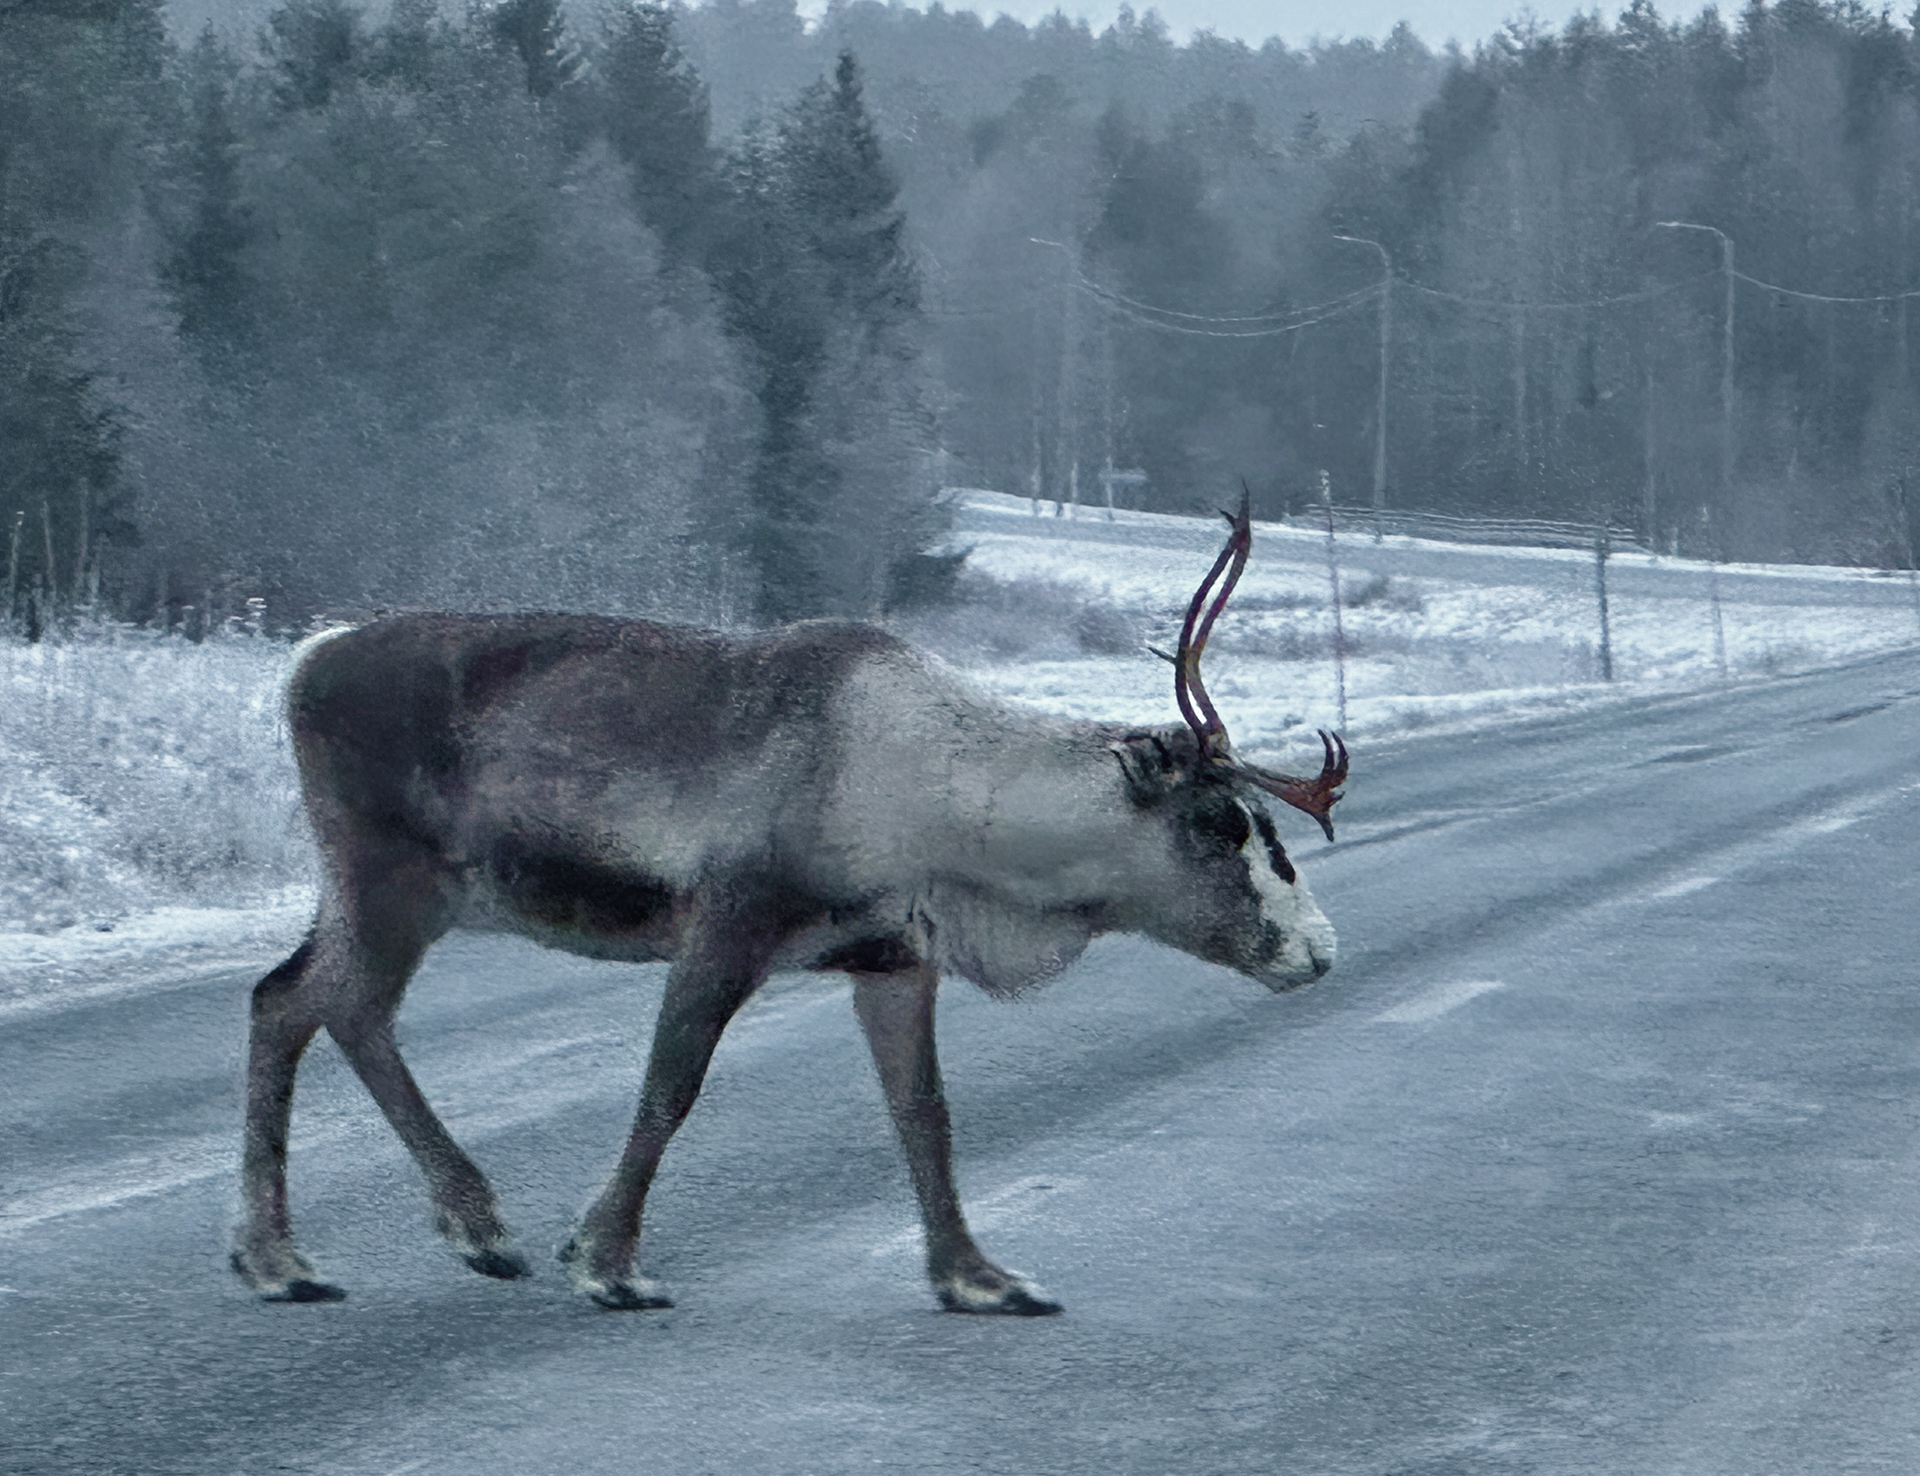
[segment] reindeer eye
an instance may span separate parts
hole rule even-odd
[[[1197,807],[1192,814],[1192,826],[1197,835],[1212,848],[1228,853],[1237,852],[1248,840],[1252,832],[1247,813],[1241,805],[1229,799],[1222,798]]]
[[[1254,821],[1268,850],[1269,858],[1275,873],[1291,886],[1297,882],[1297,875],[1285,851],[1270,817],[1262,809],[1254,811]]]

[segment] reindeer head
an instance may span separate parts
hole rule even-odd
[[[1330,814],[1347,772],[1347,753],[1340,739],[1323,731],[1324,767],[1313,780],[1275,773],[1239,760],[1199,677],[1203,648],[1245,565],[1252,545],[1249,500],[1244,498],[1238,515],[1226,515],[1233,532],[1190,603],[1174,662],[1176,699],[1187,725],[1125,735],[1111,745],[1125,777],[1129,798],[1144,818],[1159,823],[1172,853],[1144,931],[1192,954],[1238,969],[1279,991],[1312,981],[1332,967],[1335,933],[1285,852],[1273,822],[1252,792],[1261,790],[1315,817],[1330,840],[1334,837]]]

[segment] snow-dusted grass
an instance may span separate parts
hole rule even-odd
[[[0,638],[0,929],[44,933],[76,925],[97,926],[167,905],[224,908],[269,904],[310,881],[310,848],[299,816],[296,778],[279,705],[293,650],[283,642],[227,635],[198,644],[105,625],[34,645]]]

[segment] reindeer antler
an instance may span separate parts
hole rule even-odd
[[[1243,500],[1238,516],[1222,512],[1232,530],[1227,542],[1192,598],[1182,629],[1175,659],[1175,696],[1183,716],[1198,737],[1202,756],[1218,760],[1232,752],[1228,734],[1206,692],[1199,673],[1200,661],[1212,628],[1234,590],[1247,562],[1251,544],[1250,491],[1243,488]],[[1207,601],[1213,585],[1231,565],[1224,584],[1208,608]]]
[[[1243,498],[1238,515],[1222,512],[1231,530],[1229,538],[1190,602],[1174,657],[1176,700],[1184,718],[1195,733],[1204,760],[1217,765],[1316,819],[1330,842],[1335,837],[1330,812],[1348,772],[1348,753],[1340,737],[1320,729],[1325,757],[1320,775],[1310,779],[1271,772],[1245,762],[1234,755],[1230,738],[1200,679],[1200,662],[1212,628],[1225,607],[1247,563],[1251,548],[1250,491],[1243,481]],[[1217,593],[1212,589],[1225,570],[1226,576]]]
[[[1226,762],[1234,772],[1256,786],[1315,818],[1330,842],[1335,838],[1330,815],[1331,806],[1342,798],[1339,787],[1347,778],[1348,754],[1341,739],[1325,730],[1319,730],[1325,754],[1322,771],[1312,780],[1271,772],[1231,757]]]

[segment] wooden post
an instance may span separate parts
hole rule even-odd
[[[1610,633],[1609,604],[1607,582],[1607,563],[1610,553],[1610,532],[1603,523],[1597,528],[1594,547],[1595,554],[1596,587],[1600,635],[1600,658],[1602,679],[1610,683],[1614,680]]]
[[[1647,548],[1657,556],[1657,516],[1656,436],[1655,387],[1653,370],[1650,364],[1646,369],[1643,405],[1643,519]]]
[[[1709,589],[1715,657],[1719,679],[1725,681],[1728,676],[1728,666],[1720,590],[1717,573],[1720,554],[1718,539],[1714,531],[1711,508],[1702,508],[1702,522],[1707,534],[1709,566]]]
[[[1915,548],[1912,533],[1912,523],[1905,496],[1905,472],[1894,477],[1890,487],[1897,514],[1897,524],[1908,574],[1908,581],[1915,608],[1916,620],[1920,623],[1920,570],[1916,570]]]
[[[1341,593],[1337,557],[1334,514],[1331,496],[1329,474],[1324,469],[1319,472],[1319,485],[1325,513],[1327,534],[1327,556],[1334,627],[1334,649],[1338,721],[1338,730],[1344,732],[1348,728],[1345,671],[1345,650]]]
[[[49,611],[57,604],[58,596],[55,574],[55,555],[48,498],[42,497],[42,514],[44,549],[44,584],[47,606]]]
[[[16,518],[10,535],[5,609],[0,609],[0,623],[10,627],[13,622],[18,589],[19,554],[24,522],[25,510],[16,510]]]

